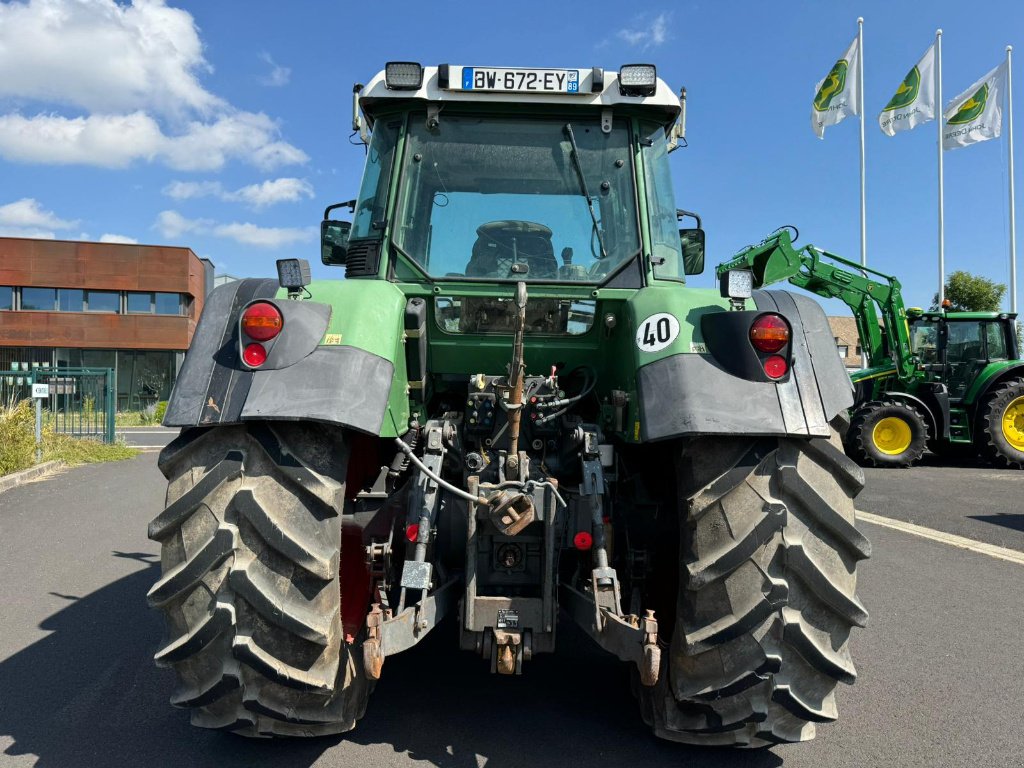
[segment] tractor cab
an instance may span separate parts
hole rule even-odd
[[[910,310],[909,314],[912,348],[929,382],[945,383],[951,401],[962,400],[971,387],[988,369],[990,364],[1020,359],[1016,334],[1015,314],[990,312],[923,312]]]
[[[351,222],[323,221],[325,264],[345,264],[347,277],[381,277],[402,283],[513,284],[520,282],[598,288],[642,288],[649,278],[679,281],[703,269],[703,233],[679,229],[667,158],[683,135],[684,100],[674,95],[649,64],[625,66],[616,73],[597,68],[561,69],[477,67],[392,62],[368,84],[356,86],[353,128],[368,146],[367,164]]]

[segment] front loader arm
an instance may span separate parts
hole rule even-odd
[[[898,376],[904,380],[912,378],[916,369],[916,361],[911,350],[909,329],[900,283],[896,278],[871,269],[809,244],[799,249],[794,248],[789,229],[780,229],[756,246],[750,246],[716,268],[716,275],[720,278],[731,270],[747,270],[752,273],[755,289],[785,281],[824,298],[839,298],[850,308],[855,318],[862,343],[874,365],[883,365],[888,359],[896,369]]]

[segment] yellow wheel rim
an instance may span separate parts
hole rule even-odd
[[[1007,406],[1002,417],[1002,429],[1004,437],[1011,446],[1020,451],[1024,452],[1024,395],[1010,402]]]
[[[876,448],[886,455],[895,456],[903,453],[910,447],[912,440],[912,433],[910,425],[902,418],[890,416],[882,419],[876,424],[872,431],[872,440]]]

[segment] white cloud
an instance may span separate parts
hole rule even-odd
[[[163,189],[164,194],[178,200],[207,197],[215,197],[226,202],[241,202],[258,209],[284,202],[294,202],[314,197],[314,187],[307,181],[296,178],[284,177],[246,186],[233,191],[225,190],[220,182],[212,181],[195,182],[173,181]]]
[[[262,52],[259,58],[271,67],[271,71],[266,75],[260,78],[260,84],[271,87],[280,87],[288,84],[290,80],[291,69],[277,64],[273,59],[268,52]]]
[[[217,226],[213,231],[216,236],[232,239],[242,244],[273,249],[302,242],[308,242],[314,239],[316,235],[316,229],[312,227],[298,228],[278,228],[262,227],[249,223],[232,223]]]
[[[248,222],[221,224],[208,219],[189,219],[172,210],[167,210],[160,213],[154,226],[163,237],[170,239],[176,239],[186,234],[208,235],[234,240],[245,245],[273,249],[302,242],[308,242],[316,238],[316,227],[290,228],[262,227]]]
[[[224,199],[231,201],[243,202],[257,209],[283,202],[297,202],[304,198],[311,199],[314,195],[314,188],[310,183],[302,179],[285,177],[266,181],[256,184],[248,185],[232,192],[226,193]]]
[[[55,239],[57,234],[52,231],[31,228],[4,227],[0,225],[0,237],[40,239]]]
[[[224,192],[221,183],[215,181],[189,182],[176,180],[167,185],[162,191],[165,195],[178,200],[215,196],[219,196]]]
[[[79,222],[61,219],[52,211],[44,210],[39,202],[32,198],[23,198],[13,202],[0,206],[0,227],[37,232],[44,230],[49,232],[49,237],[53,237],[51,230],[66,230],[76,227]],[[18,235],[29,237],[38,235]]]
[[[183,108],[203,113],[223,107],[225,102],[202,87],[197,75],[212,70],[203,57],[203,46],[192,16],[185,10],[167,7],[162,0],[140,0],[124,6],[112,0],[31,0],[0,5],[0,71],[5,73],[0,82],[0,97],[13,97],[72,106],[98,113],[128,112],[145,107],[162,114],[178,114]]]
[[[164,238],[175,239],[185,233],[206,233],[214,222],[204,219],[188,219],[177,212],[172,210],[166,210],[159,213],[154,226]]]
[[[247,161],[266,171],[282,165],[307,162],[308,156],[296,147],[279,140],[277,125],[267,115],[242,112],[223,116],[211,123],[190,122],[185,133],[174,136],[165,135],[155,120],[142,111],[126,115],[94,115],[74,118],[42,114],[29,118],[17,113],[0,116],[0,155],[11,161],[57,165],[82,164],[111,168],[124,168],[136,161],[160,161],[177,170],[200,171],[220,170],[230,158]]]
[[[307,154],[282,139],[278,124],[266,114],[239,110],[203,87],[198,76],[210,70],[193,17],[184,10],[167,7],[164,0],[134,0],[128,5],[109,0],[29,0],[19,3],[0,3],[0,103],[16,104],[18,108],[0,114],[0,157],[18,162],[56,164],[82,164],[121,169],[139,161],[164,163],[177,170],[217,170],[233,159],[267,170],[308,161]],[[78,114],[64,116],[53,107],[73,108]]]
[[[669,37],[669,24],[671,20],[671,13],[662,12],[652,19],[648,16],[639,18],[632,28],[624,28],[618,31],[617,37],[631,46],[640,48],[644,50],[658,46],[666,42]]]
[[[130,237],[118,234],[106,233],[100,236],[99,242],[103,243],[126,244],[137,244],[138,240]]]

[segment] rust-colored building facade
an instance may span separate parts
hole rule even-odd
[[[186,248],[127,244],[0,238],[0,369],[3,373],[2,383],[31,367],[111,367],[117,372],[118,410],[142,409],[167,396],[194,333],[203,302],[213,280],[213,265]]]

